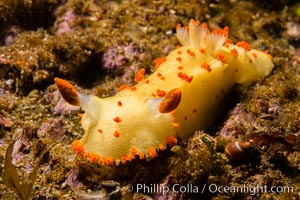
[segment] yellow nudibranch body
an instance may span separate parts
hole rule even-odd
[[[175,49],[166,57],[157,59],[155,73],[144,79],[144,68],[136,74],[135,79],[138,83],[134,86],[122,86],[116,95],[108,98],[100,98],[78,93],[71,84],[59,78],[55,79],[56,84],[65,100],[71,104],[79,106],[85,111],[82,117],[82,126],[85,132],[82,138],[73,142],[73,148],[76,152],[91,161],[104,165],[124,163],[137,157],[141,159],[157,157],[157,152],[165,149],[167,145],[175,145],[178,137],[185,139],[191,136],[195,130],[202,130],[208,128],[215,116],[221,99],[235,84],[246,86],[270,74],[273,68],[272,57],[268,53],[253,49],[245,42],[239,42],[235,45],[228,40],[228,27],[210,32],[205,23],[201,25],[199,21],[191,20],[188,27],[177,26],[177,37],[182,46]]]

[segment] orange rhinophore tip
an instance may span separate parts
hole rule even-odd
[[[162,113],[168,113],[176,109],[179,104],[181,100],[181,93],[180,89],[176,88],[174,89],[173,89],[167,93],[164,100],[160,103],[159,108],[159,112]]]
[[[54,80],[55,80],[56,85],[60,92],[62,96],[65,100],[66,101],[70,104],[75,106],[79,106],[79,98],[77,92],[73,86],[68,82],[62,79],[56,77]]]

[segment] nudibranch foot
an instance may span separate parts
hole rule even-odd
[[[185,27],[177,26],[177,37],[182,46],[170,52],[168,56],[160,58],[155,61],[155,72],[146,78],[144,76],[145,70],[141,68],[135,76],[136,85],[130,87],[125,85],[121,86],[118,93],[114,96],[106,98],[102,98],[77,92],[71,84],[59,78],[55,78],[55,82],[64,99],[69,103],[81,107],[84,111],[82,118],[82,127],[86,131],[81,139],[73,142],[73,148],[77,155],[81,155],[93,163],[104,165],[110,165],[128,162],[136,158],[148,160],[157,157],[159,151],[165,150],[168,145],[172,146],[176,144],[179,137],[183,139],[191,137],[195,130],[203,130],[209,127],[217,114],[222,99],[236,84],[247,86],[270,74],[273,68],[272,57],[268,53],[253,49],[244,41],[232,44],[228,38],[229,27],[210,31],[207,24],[191,19],[189,25]]]

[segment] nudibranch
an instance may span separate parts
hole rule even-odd
[[[246,86],[270,74],[273,68],[272,57],[268,52],[253,49],[244,41],[233,44],[228,38],[228,27],[210,31],[205,23],[191,19],[188,27],[177,26],[177,38],[182,45],[171,52],[168,56],[157,59],[154,73],[147,77],[144,77],[145,70],[142,68],[135,76],[136,85],[132,86],[122,85],[115,96],[104,98],[82,94],[76,91],[72,85],[63,79],[55,78],[55,82],[63,98],[72,105],[79,106],[85,111],[82,117],[82,126],[85,132],[82,138],[73,142],[73,148],[76,153],[93,162],[103,165],[109,165],[123,163],[137,158],[142,159],[150,159],[156,157],[159,151],[165,150],[168,145],[176,145],[178,137],[185,139],[191,136],[195,130],[204,130],[212,123],[218,107],[223,96],[236,84]]]

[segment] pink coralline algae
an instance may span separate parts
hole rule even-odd
[[[133,43],[132,43],[127,46],[111,47],[109,47],[103,55],[102,60],[102,68],[117,75],[120,75],[126,73],[126,71],[125,64],[133,62],[134,60],[138,60],[139,57],[141,53],[139,48],[137,44]]]
[[[103,54],[102,63],[103,68],[109,71],[113,72],[117,74],[120,74],[124,72],[124,68],[123,68],[128,59],[123,55],[121,55],[125,53],[120,52],[120,50],[116,48],[112,47],[109,47],[106,52]]]
[[[253,124],[254,122],[254,117],[250,114],[246,112],[246,110],[242,104],[238,104],[234,110],[232,112],[232,117],[231,117],[226,121],[224,126],[221,130],[220,135],[225,138],[229,140],[233,140],[237,138],[239,135],[243,135],[243,136],[247,134],[247,132],[251,132],[252,131],[248,124]]]
[[[66,33],[71,31],[72,27],[72,23],[75,21],[76,17],[76,15],[73,10],[68,10],[65,14],[64,13],[63,20],[59,22],[56,23],[58,23],[56,33],[57,35],[61,35],[62,33]]]
[[[13,43],[14,39],[18,34],[20,31],[20,29],[15,26],[10,26],[12,27],[9,27],[2,32],[1,35],[3,35],[2,42],[5,45],[11,45]]]
[[[52,120],[47,121],[49,122],[44,122],[41,126],[37,131],[37,134],[39,138],[47,138],[52,140],[61,142],[63,139],[66,132],[64,131],[65,125],[64,121],[61,119],[54,119]]]

